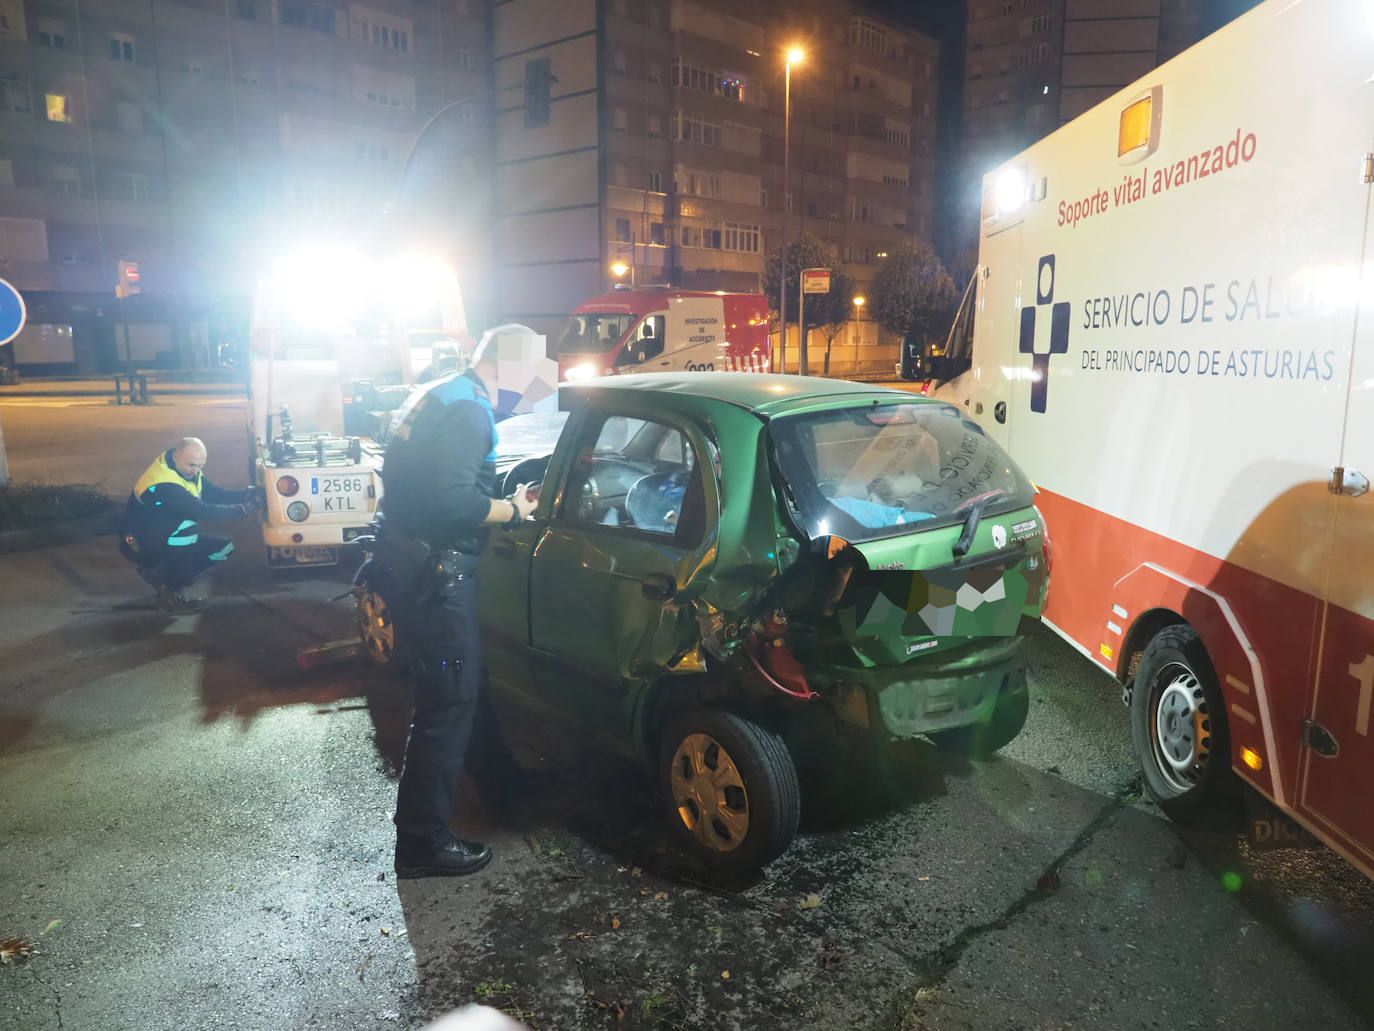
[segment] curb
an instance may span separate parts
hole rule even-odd
[[[96,537],[116,534],[118,530],[119,506],[115,504],[110,511],[81,519],[29,529],[0,532],[0,554],[8,554],[69,544]]]

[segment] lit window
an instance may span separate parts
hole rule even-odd
[[[47,119],[50,121],[68,123],[72,122],[68,98],[64,96],[53,94],[46,94],[46,103]]]

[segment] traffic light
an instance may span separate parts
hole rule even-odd
[[[526,128],[548,125],[550,121],[550,93],[552,83],[559,81],[551,74],[551,62],[549,57],[525,62],[525,111],[524,124]]]
[[[126,297],[141,292],[141,276],[138,261],[119,260],[118,265],[118,283],[117,296]]]

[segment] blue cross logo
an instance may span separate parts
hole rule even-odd
[[[1046,412],[1049,363],[1051,355],[1066,353],[1068,348],[1070,313],[1070,302],[1053,303],[1055,268],[1055,255],[1042,256],[1039,262],[1036,285],[1036,305],[1022,307],[1019,343],[1019,353],[1032,355],[1031,411],[1039,413]],[[1051,307],[1051,321],[1048,351],[1037,351],[1035,347],[1037,313],[1039,308],[1046,305]]]

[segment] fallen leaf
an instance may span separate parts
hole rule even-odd
[[[617,929],[621,926],[621,922],[618,917],[613,916],[611,920],[611,926],[613,930]]]
[[[632,876],[637,877],[641,877],[643,873],[642,868],[635,866],[630,871]]]
[[[390,929],[387,927],[381,927],[380,931],[383,936],[390,936]]]
[[[571,935],[568,940],[583,942],[591,940],[594,936],[590,931],[579,931]]]
[[[653,899],[656,901],[666,900],[669,898],[669,894],[666,892],[659,892],[653,895]]]
[[[650,889],[646,888],[642,888],[638,893],[642,896],[648,896],[652,894]]]
[[[379,873],[376,879],[379,882],[383,882],[386,880],[386,876],[385,872],[381,872],[383,873]]]
[[[17,960],[22,963],[30,956],[38,952],[37,948],[27,936],[20,936],[0,940],[0,964],[9,965]]]
[[[45,934],[57,927],[63,922],[61,919],[54,919],[45,927],[43,933]]]
[[[799,905],[799,909],[806,910],[820,907],[822,903],[819,894],[811,893],[806,896]]]
[[[1038,890],[1045,891],[1057,890],[1061,885],[1060,878],[1057,871],[1050,871],[1038,878],[1036,886]]]
[[[731,979],[731,974],[729,970],[724,970],[721,974],[721,978],[727,980]]]
[[[931,876],[925,875],[923,876],[918,876],[918,881],[927,882],[931,880]]]

